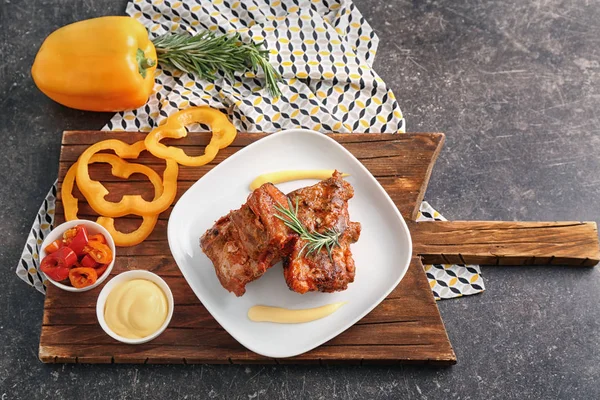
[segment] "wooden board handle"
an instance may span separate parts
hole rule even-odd
[[[411,222],[409,226],[412,234],[414,253],[421,256],[425,264],[475,264],[498,265],[548,265],[595,266],[600,260],[600,252],[596,222],[545,222],[445,221],[427,222]]]

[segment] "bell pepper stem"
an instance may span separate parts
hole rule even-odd
[[[152,59],[148,58],[144,58],[140,63],[140,67],[143,69],[147,69],[154,66],[156,63],[156,61]]]
[[[146,70],[151,67],[152,67],[156,64],[156,60],[149,58],[145,57],[143,50],[138,48],[136,54],[136,60],[138,64],[138,70],[139,72],[142,76],[144,79],[146,76]]]

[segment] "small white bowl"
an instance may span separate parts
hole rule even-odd
[[[100,293],[97,300],[96,310],[97,318],[103,330],[111,337],[121,342],[128,344],[139,344],[148,342],[156,338],[166,329],[170,322],[174,311],[174,301],[172,292],[169,287],[163,279],[154,273],[144,270],[131,270],[117,275],[106,284]],[[157,331],[150,335],[143,338],[136,339],[126,338],[119,335],[112,331],[105,320],[104,314],[106,301],[109,294],[116,286],[122,283],[134,279],[145,279],[155,283],[164,293],[167,299],[168,307],[168,311],[167,316],[163,324]]]
[[[44,249],[51,243],[57,239],[62,238],[65,231],[78,225],[82,225],[86,227],[89,234],[91,235],[101,233],[106,238],[107,244],[111,250],[113,255],[113,259],[106,270],[97,280],[94,284],[83,288],[76,288],[53,280],[44,274],[49,282],[61,289],[72,292],[84,292],[93,289],[106,280],[112,270],[113,269],[116,257],[116,252],[114,240],[107,230],[102,226],[93,221],[85,220],[72,220],[62,224],[53,229],[45,239],[41,246],[39,253],[39,257],[40,263],[47,254]]]

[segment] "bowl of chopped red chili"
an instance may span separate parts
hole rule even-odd
[[[83,220],[73,220],[64,223],[53,229],[43,242],[39,252],[40,264],[40,270],[52,284],[64,290],[74,292],[81,292],[90,290],[101,284],[109,275],[113,268],[116,254],[114,240],[106,229],[93,221]]]

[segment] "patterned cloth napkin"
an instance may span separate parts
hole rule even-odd
[[[434,264],[432,265],[424,265],[424,269],[435,298],[436,300],[453,298],[480,293],[484,291],[485,287],[479,265],[449,264]],[[417,217],[417,221],[446,221],[446,219],[430,206],[427,202],[423,201],[420,206],[420,210]]]
[[[281,97],[274,99],[265,91],[261,73],[238,74],[232,79],[222,75],[212,82],[201,80],[191,74],[157,68],[155,90],[146,105],[136,110],[117,113],[102,130],[149,131],[175,111],[192,106],[207,105],[217,108],[227,108],[229,116],[239,131],[258,132],[272,132],[292,128],[303,128],[326,132],[367,132],[400,133],[405,131],[405,120],[393,94],[372,68],[378,44],[378,37],[350,0],[264,0],[228,1],[224,0],[202,1],[135,0],[127,4],[126,13],[144,23],[151,35],[186,31],[194,34],[206,29],[222,34],[239,32],[244,40],[264,41],[270,52],[270,60],[282,76]],[[45,278],[39,270],[39,246],[52,227],[56,194],[56,183],[49,192],[37,215],[16,270],[18,276],[41,292],[45,292]],[[425,266],[436,298],[451,298],[484,290],[478,266]],[[438,215],[425,202],[420,216]],[[207,130],[205,125],[187,127],[191,130]]]
[[[237,75],[232,79],[221,75],[213,82],[199,80],[195,75],[158,69],[155,84],[156,92],[145,106],[135,110],[116,114],[105,128],[109,130],[133,130],[148,131],[173,112],[190,106],[203,105],[230,109],[230,116],[239,131],[270,132],[299,127],[326,132],[404,132],[404,119],[393,94],[378,75],[371,68],[377,48],[378,38],[352,2],[346,0],[336,1],[265,0],[229,1],[167,1],[135,0],[127,5],[126,12],[144,24],[152,35],[185,31],[195,34],[207,29],[222,34],[239,32],[244,40],[264,41],[267,48],[271,50],[271,61],[277,68],[284,81],[279,85],[283,95],[273,100],[263,87],[262,73]]]

